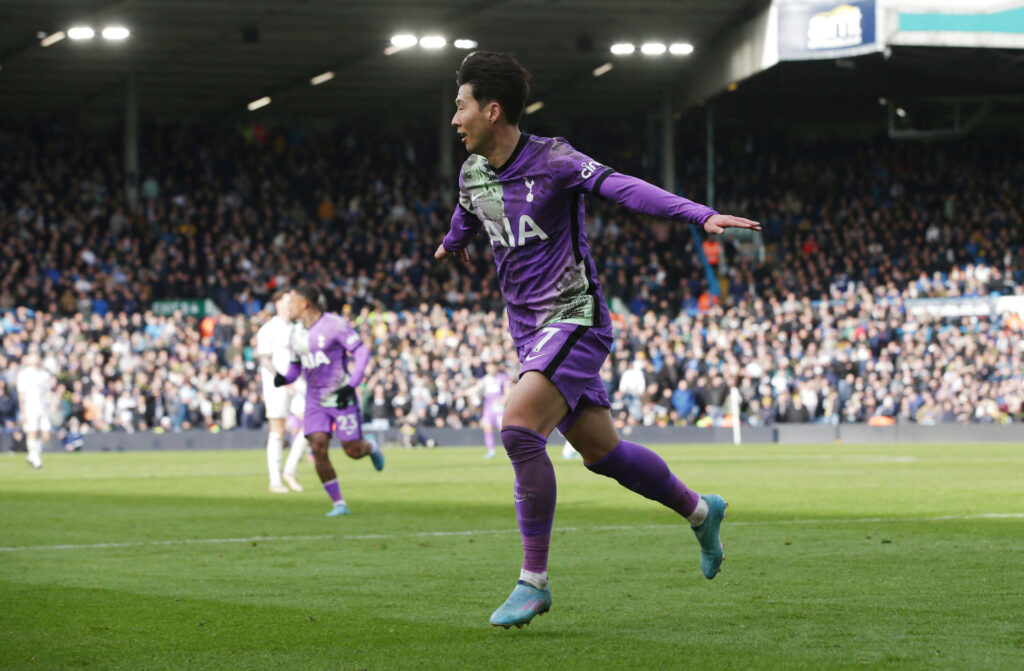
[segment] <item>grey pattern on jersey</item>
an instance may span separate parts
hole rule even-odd
[[[488,220],[492,222],[502,222],[506,216],[504,204],[504,193],[503,188],[496,174],[482,155],[472,155],[464,162],[462,170],[464,189],[460,194],[460,202],[466,210],[475,214],[482,220]]]
[[[302,356],[310,354],[309,339],[309,331],[301,321],[295,321],[292,326],[290,337],[290,345],[294,360]]]
[[[538,327],[547,325],[556,322],[567,322],[591,326],[595,323],[594,297],[588,293],[589,285],[585,260],[572,267],[566,267],[558,279],[555,286],[558,293],[551,306],[540,320]]]

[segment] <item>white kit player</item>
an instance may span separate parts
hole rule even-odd
[[[27,460],[36,470],[42,467],[41,455],[44,443],[50,440],[51,425],[47,413],[53,381],[51,375],[41,365],[41,360],[37,351],[30,350],[23,360],[16,379],[16,384],[21,422],[26,433],[26,440],[28,455]]]
[[[306,382],[305,377],[300,377],[289,386],[291,393],[291,400],[288,419],[286,421],[286,428],[292,436],[292,445],[286,460],[282,476],[286,485],[294,491],[300,492],[304,489],[295,477],[298,464],[304,454],[312,461],[310,445],[303,432],[303,422],[305,410]],[[293,335],[295,326],[293,322]]]
[[[298,463],[309,445],[301,432],[296,433],[282,474],[282,459],[286,420],[295,407],[294,397],[304,398],[305,388],[296,389],[294,385],[279,388],[274,386],[274,375],[287,371],[290,364],[289,344],[292,329],[289,294],[286,290],[279,290],[270,297],[275,309],[275,315],[257,331],[257,355],[259,359],[263,394],[270,431],[267,444],[267,459],[270,482],[269,491],[273,493],[288,493],[289,487],[295,491],[303,491],[295,476]]]

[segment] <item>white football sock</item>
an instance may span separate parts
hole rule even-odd
[[[298,464],[306,450],[308,446],[308,442],[303,434],[299,433],[295,437],[291,445],[287,459],[285,463],[284,470],[285,474],[295,476]]]
[[[270,486],[282,486],[281,473],[281,465],[283,449],[283,439],[282,435],[274,432],[270,432],[267,443],[267,458],[270,481]]]
[[[529,584],[530,584],[538,589],[546,589],[548,583],[547,572],[537,573],[521,569],[520,578],[518,579]]]
[[[575,448],[571,444],[567,439],[562,451],[563,458],[567,459],[571,459],[575,456],[577,452]]]
[[[686,518],[692,527],[698,527],[705,521],[708,511],[708,506],[706,502],[703,498],[698,498],[697,508]]]
[[[28,460],[34,465],[38,465],[41,463],[42,441],[40,438],[26,439],[26,446],[28,453]]]

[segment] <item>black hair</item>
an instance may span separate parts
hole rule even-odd
[[[312,285],[307,284],[305,285],[301,285],[293,289],[295,293],[305,298],[317,309],[323,309],[323,304],[322,295],[319,289]]]
[[[457,86],[468,84],[472,86],[473,96],[481,106],[495,101],[499,104],[508,122],[514,126],[517,125],[524,109],[529,90],[530,73],[524,68],[510,55],[504,53],[477,51],[466,56],[457,72]]]

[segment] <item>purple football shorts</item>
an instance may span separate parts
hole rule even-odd
[[[361,423],[361,415],[357,404],[342,409],[328,408],[313,404],[307,404],[304,419],[304,432],[306,436],[316,433],[334,434],[340,442],[356,441],[362,438]]]
[[[552,382],[563,396],[569,407],[569,413],[558,423],[558,428],[563,434],[572,428],[584,408],[588,405],[610,407],[610,402],[600,376],[600,370],[610,351],[613,338],[611,326],[593,327],[564,323],[553,323],[538,330],[533,340],[516,350],[522,366],[521,374],[532,370],[540,372]]]

